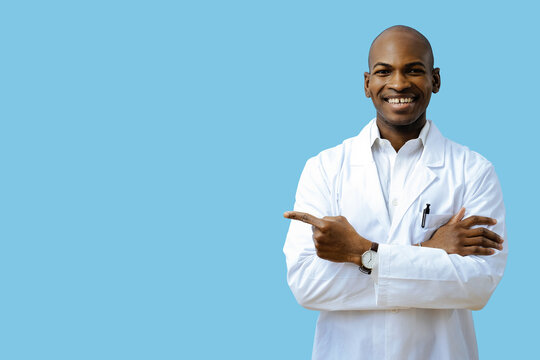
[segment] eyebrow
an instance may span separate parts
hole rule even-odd
[[[381,62],[377,62],[377,63],[373,65],[373,69],[374,68],[378,66],[391,67],[393,67],[389,64]]]
[[[427,67],[421,62],[419,61],[415,62],[412,62],[405,65],[406,67],[421,66],[425,68]],[[386,63],[380,62],[376,62],[378,63],[374,64],[373,68],[378,67],[376,66],[392,67],[392,65]]]
[[[407,67],[411,67],[419,65],[420,66],[424,67],[424,68],[426,67],[422,62],[418,61],[416,62],[414,62],[406,64]]]

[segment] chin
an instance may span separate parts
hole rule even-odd
[[[386,116],[382,115],[384,116],[379,116],[379,118],[382,122],[391,126],[399,127],[402,126],[409,126],[417,122],[418,121],[422,121],[423,117],[421,116],[417,116],[411,117],[410,115],[398,116],[394,115],[390,116]]]

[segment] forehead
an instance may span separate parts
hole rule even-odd
[[[430,63],[431,52],[429,46],[423,40],[413,33],[402,31],[391,31],[383,34],[377,38],[370,49],[369,56],[369,64],[370,68],[379,62],[385,63],[397,67],[413,62],[422,62],[427,67],[433,66]]]

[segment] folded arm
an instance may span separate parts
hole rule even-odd
[[[474,230],[474,225],[480,224],[470,219],[455,220],[456,225],[462,221],[468,221],[468,229],[479,236],[467,236],[461,245],[442,240],[453,238],[448,234],[459,229],[441,229],[422,247],[381,244],[379,248],[379,263],[369,277],[358,270],[359,255],[369,248],[370,242],[358,234],[333,228],[344,228],[348,223],[343,217],[322,217],[331,214],[329,187],[318,164],[312,161],[307,164],[300,181],[295,210],[307,212],[312,218],[296,213],[287,213],[286,217],[309,223],[311,227],[301,222],[292,221],[284,249],[287,259],[289,285],[299,303],[307,308],[319,310],[364,310],[403,307],[446,308],[464,308],[477,309],[483,307],[502,276],[506,259],[506,247],[489,256],[477,256],[500,246],[495,232],[505,236],[504,221],[504,208],[498,180],[491,168],[478,182],[477,192],[467,194],[464,204],[472,214],[485,214],[497,220],[497,224],[492,224],[492,231]],[[344,234],[349,234],[352,245],[344,240]],[[465,244],[470,255],[462,256]],[[334,234],[335,242],[332,248],[332,236],[326,234]],[[457,253],[452,254],[451,244]]]
[[[427,308],[467,308],[475,311],[484,307],[501,279],[505,268],[508,250],[506,239],[505,212],[500,184],[491,164],[469,187],[470,191],[465,193],[464,204],[470,214],[481,214],[487,217],[483,227],[471,226],[468,230],[471,236],[461,238],[465,244],[469,241],[477,241],[468,247],[454,248],[454,242],[462,236],[464,229],[456,225],[469,221],[484,221],[481,217],[473,216],[454,225],[443,226],[420,248],[407,246],[379,245],[379,262],[373,272],[377,305],[385,306],[397,306]],[[489,225],[488,218],[497,219]]]

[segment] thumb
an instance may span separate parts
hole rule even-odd
[[[455,224],[461,221],[463,218],[465,214],[466,209],[463,206],[458,212],[458,213],[453,216],[448,222],[447,224]]]

